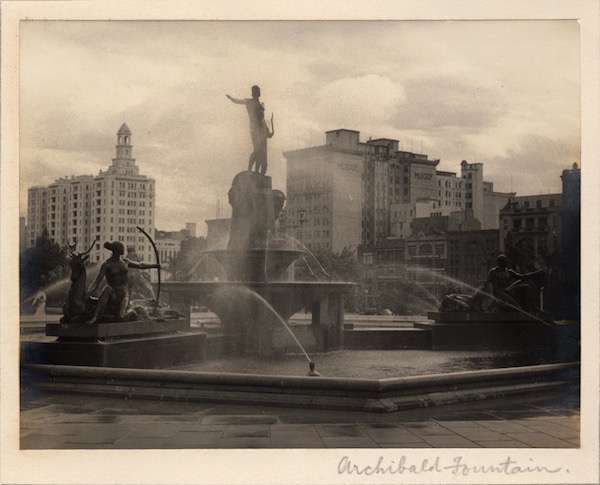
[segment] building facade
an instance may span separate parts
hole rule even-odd
[[[500,252],[499,245],[499,229],[494,229],[481,230],[448,231],[447,235],[448,243],[447,273],[449,285],[453,292],[463,292],[472,293],[480,284],[486,280],[489,270],[496,265],[496,258]]]
[[[155,180],[140,173],[133,156],[132,133],[124,123],[117,132],[116,156],[106,171],[102,171],[96,176],[82,175],[60,178],[50,185],[31,187],[28,191],[27,226],[26,247],[32,247],[45,228],[51,240],[62,246],[75,243],[78,251],[84,252],[94,243],[90,256],[90,261],[95,262],[104,261],[108,255],[102,244],[107,241],[121,241],[126,248],[133,247],[141,261],[152,262],[154,257],[153,250],[148,240],[137,228],[139,226],[153,237],[155,216]]]
[[[573,164],[572,169],[563,171],[561,176],[563,193],[561,212],[562,234],[560,245],[560,264],[563,281],[563,285],[561,297],[561,316],[568,319],[579,320],[581,315],[581,181],[581,171],[577,164]]]
[[[556,254],[560,246],[560,239],[562,231],[561,211],[562,199],[562,194],[542,194],[538,195],[513,197],[500,212],[500,249],[518,269],[524,272],[534,269],[531,265],[547,266]]]
[[[285,217],[287,226],[286,231],[287,235],[305,245],[309,250],[322,249],[339,252],[346,247],[355,250],[361,243],[362,212],[363,204],[363,175],[365,155],[364,150],[358,142],[358,133],[350,130],[339,130],[326,133],[327,145],[286,152],[283,154],[287,160],[286,212]]]

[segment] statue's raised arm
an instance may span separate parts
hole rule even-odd
[[[243,99],[238,99],[226,94],[226,97],[231,101],[236,104],[247,104],[245,103],[249,100]]]

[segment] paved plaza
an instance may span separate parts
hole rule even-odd
[[[579,392],[575,387],[558,392],[456,404],[390,413],[376,413],[309,410],[294,408],[139,400],[94,396],[60,394],[34,395],[24,393],[22,397],[21,424],[21,449],[145,449],[292,448],[578,448],[580,444]]]

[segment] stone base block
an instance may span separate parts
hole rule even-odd
[[[174,333],[178,331],[184,331],[189,329],[189,321],[182,319],[160,321],[156,320],[143,320],[128,322],[118,322],[94,324],[78,323],[46,323],[46,335],[58,337],[62,339],[93,340],[101,340],[115,338],[148,336],[154,334]]]
[[[492,324],[505,323],[535,323],[552,322],[552,314],[549,312],[539,311],[530,313],[522,312],[428,312],[427,317],[437,323],[457,324],[470,323]]]
[[[521,350],[531,348],[550,348],[554,346],[554,341],[558,336],[556,331],[552,326],[542,323],[520,322],[480,323],[456,322],[450,323],[416,323],[415,327],[431,331],[431,350],[487,350],[500,349]]]
[[[182,333],[181,334],[163,335],[143,338],[101,341],[66,341],[58,340],[51,342],[21,342],[21,362],[25,364],[50,364],[103,367],[159,369],[179,365],[191,364],[205,359],[206,333]]]

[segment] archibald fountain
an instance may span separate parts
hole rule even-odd
[[[107,270],[104,274],[108,284],[114,288],[98,300],[95,311],[84,310],[89,302],[71,302],[66,308],[62,323],[46,325],[46,335],[59,337],[54,342],[24,342],[22,346],[23,382],[28,386],[65,392],[102,393],[131,397],[249,403],[382,412],[439,403],[478,399],[552,388],[578,382],[578,363],[557,364],[379,379],[328,377],[316,377],[314,366],[300,341],[309,342],[313,352],[325,352],[344,348],[344,315],[343,296],[353,283],[299,282],[285,279],[286,271],[292,262],[304,254],[276,234],[276,221],[285,203],[285,194],[272,188],[271,178],[267,174],[267,141],[275,132],[266,125],[259,87],[254,85],[250,99],[229,98],[233,103],[245,105],[249,114],[251,137],[254,149],[249,159],[248,170],[234,176],[229,194],[232,213],[227,249],[211,250],[206,253],[219,262],[227,276],[224,281],[175,281],[162,283],[163,302],[158,303],[158,287],[153,311],[123,312],[123,305],[115,309],[115,295],[129,296],[122,279],[128,268],[157,267],[122,259],[121,246],[110,243],[104,246],[114,254],[106,263],[118,269],[114,274]],[[163,370],[203,360],[206,356],[207,335],[190,326],[192,303],[205,305],[219,316],[223,335],[221,351],[235,355],[253,355],[264,359],[283,354],[293,345],[301,349],[309,361],[310,373],[306,376],[265,375]],[[298,339],[288,325],[289,318],[302,308],[313,311],[310,331],[303,330],[302,339]],[[79,281],[69,294],[80,299],[85,286]],[[455,324],[447,329],[457,334]],[[78,265],[84,255],[78,255]]]

